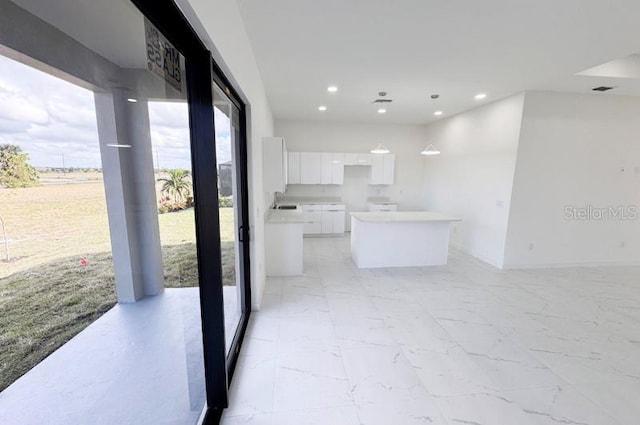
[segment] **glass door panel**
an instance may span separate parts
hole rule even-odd
[[[3,297],[1,288],[7,287],[0,263],[0,311],[15,311],[11,321],[16,331],[16,346],[35,341],[21,356],[0,354],[0,374],[4,378],[5,365],[13,369],[11,387],[0,394],[0,424],[30,424],[43,422],[54,424],[196,424],[207,406],[217,365],[224,371],[224,361],[205,370],[202,328],[212,313],[200,308],[204,298],[197,253],[196,225],[193,162],[204,138],[210,150],[211,131],[201,139],[191,135],[201,122],[188,119],[200,110],[209,111],[191,100],[190,92],[210,90],[210,76],[203,83],[187,72],[206,51],[198,51],[199,41],[187,38],[189,28],[178,13],[167,13],[169,2],[137,1],[160,17],[144,14],[131,1],[79,1],[50,2],[19,0],[0,5],[7,24],[0,27],[0,40],[13,44],[0,46],[0,51],[23,64],[15,68],[0,58],[2,90],[14,96],[4,109],[24,111],[24,122],[15,122],[8,133],[9,121],[0,118],[0,133],[14,135],[44,174],[41,187],[20,189],[28,199],[19,205],[18,194],[5,203],[0,195],[0,216],[6,203],[13,208],[8,225],[26,234],[10,234],[10,238],[31,250],[21,255],[29,267],[11,280],[11,297]],[[29,39],[6,36],[19,31],[29,34]],[[6,327],[0,322],[0,340],[5,340]],[[26,205],[19,216],[14,215],[15,206]],[[4,305],[14,297],[24,304]],[[205,236],[217,244],[217,232]],[[30,90],[21,94],[15,87],[24,87]],[[154,26],[161,18],[171,20]]]
[[[225,344],[227,355],[230,351],[242,316],[242,291],[244,280],[241,250],[241,191],[238,179],[240,132],[240,111],[224,92],[214,83],[213,95],[214,109],[215,136],[218,179],[220,230],[222,258],[222,277],[224,305],[225,329]]]

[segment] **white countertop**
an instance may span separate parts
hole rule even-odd
[[[461,219],[445,215],[440,213],[427,211],[414,211],[388,212],[355,212],[351,213],[351,216],[359,220],[366,222],[396,223],[401,222],[442,222],[461,221]]]
[[[276,204],[280,205],[295,204],[342,204],[344,203],[341,198],[337,197],[287,197],[276,200]]]
[[[289,224],[304,223],[304,217],[302,209],[292,210],[280,210],[270,209],[268,213],[265,221],[266,223],[281,224]]]

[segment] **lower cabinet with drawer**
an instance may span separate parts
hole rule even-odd
[[[345,205],[334,204],[332,205],[322,205],[322,234],[344,234],[345,230]]]
[[[304,235],[329,235],[344,234],[345,230],[345,221],[346,213],[344,204],[308,204],[301,206],[304,216]]]
[[[301,207],[303,211],[304,221],[303,231],[304,235],[317,235],[322,234],[322,205],[313,204],[311,205],[302,205]]]

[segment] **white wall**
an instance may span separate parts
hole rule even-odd
[[[505,261],[505,267],[569,265],[624,264],[640,262],[640,220],[565,220],[565,206],[585,207],[589,205],[593,207],[640,205],[640,98],[594,94],[587,95],[544,92],[526,92],[524,112],[511,207]]]
[[[299,121],[295,120],[275,120],[275,134],[285,138],[288,151],[367,153],[379,143],[383,143],[395,155],[395,184],[391,186],[372,186],[368,184],[370,167],[350,166],[345,167],[345,178],[344,185],[333,186],[327,185],[288,185],[287,196],[339,196],[345,202],[348,211],[367,211],[367,197],[374,196],[388,197],[398,204],[399,209],[410,210],[420,209],[419,193],[422,186],[423,158],[419,153],[424,141],[424,127],[417,126],[369,124],[353,124]],[[351,223],[347,219],[347,229]]]
[[[254,309],[259,309],[265,282],[264,227],[264,216],[266,208],[271,202],[271,194],[264,193],[262,183],[262,136],[273,136],[273,119],[255,57],[237,5],[236,0],[178,0],[177,2],[193,26],[212,52],[217,63],[239,91],[248,107],[248,156],[251,235],[251,263],[252,301]]]
[[[510,202],[522,113],[524,94],[519,94],[437,122],[426,127],[427,140],[435,145],[443,153],[425,158],[423,204],[424,209],[446,213],[461,218],[462,222],[455,224],[451,237],[452,244],[480,259],[498,267],[502,267],[510,206]]]

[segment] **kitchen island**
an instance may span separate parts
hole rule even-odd
[[[450,224],[460,219],[429,211],[407,211],[405,212],[361,212],[351,213],[351,252],[353,260],[358,268],[433,266],[447,264]]]

